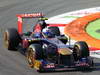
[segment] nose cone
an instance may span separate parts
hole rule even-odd
[[[59,54],[64,55],[71,55],[72,53],[72,51],[68,48],[60,48],[58,51]]]

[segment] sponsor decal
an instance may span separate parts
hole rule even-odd
[[[41,13],[35,13],[29,14],[25,13],[27,14],[18,14],[17,17],[40,17],[44,15]]]
[[[46,68],[55,68],[55,67],[54,63],[50,63],[46,65]]]
[[[21,22],[22,24],[22,18],[20,17],[18,17],[18,22]]]

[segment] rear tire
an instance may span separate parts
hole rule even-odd
[[[4,42],[7,49],[10,50],[15,51],[17,46],[18,46],[21,40],[21,38],[17,30],[17,29],[14,28],[11,28],[7,29],[4,33]]]
[[[73,49],[73,53],[74,57],[76,60],[80,58],[88,57],[89,55],[89,49],[87,44],[85,44],[87,43],[83,41],[80,41],[76,42]]]

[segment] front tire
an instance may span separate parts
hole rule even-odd
[[[42,57],[43,53],[42,50],[43,52],[43,50],[40,44],[34,44],[30,45],[26,53],[26,56],[28,60],[28,63],[31,68],[34,68],[35,60],[38,60],[43,59],[43,55]],[[38,70],[40,68],[38,65]]]
[[[87,43],[83,41],[80,41],[76,42],[73,49],[73,53],[74,57],[76,60],[80,58],[88,57],[89,55],[89,49],[87,44],[85,44]]]

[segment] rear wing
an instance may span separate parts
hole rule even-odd
[[[19,34],[22,34],[23,26],[23,18],[40,18],[45,19],[43,18],[44,14],[42,13],[33,13],[29,14],[18,14],[16,15],[18,19],[17,24],[18,22],[18,30]],[[54,27],[52,26],[56,27],[55,26],[59,27],[63,27],[67,25],[65,24],[49,24],[51,23],[47,24],[47,26],[49,26]]]
[[[23,22],[23,18],[40,18],[44,16],[44,14],[42,13],[33,13],[31,14],[18,14],[16,15],[18,19],[18,31],[21,35],[22,33]]]

